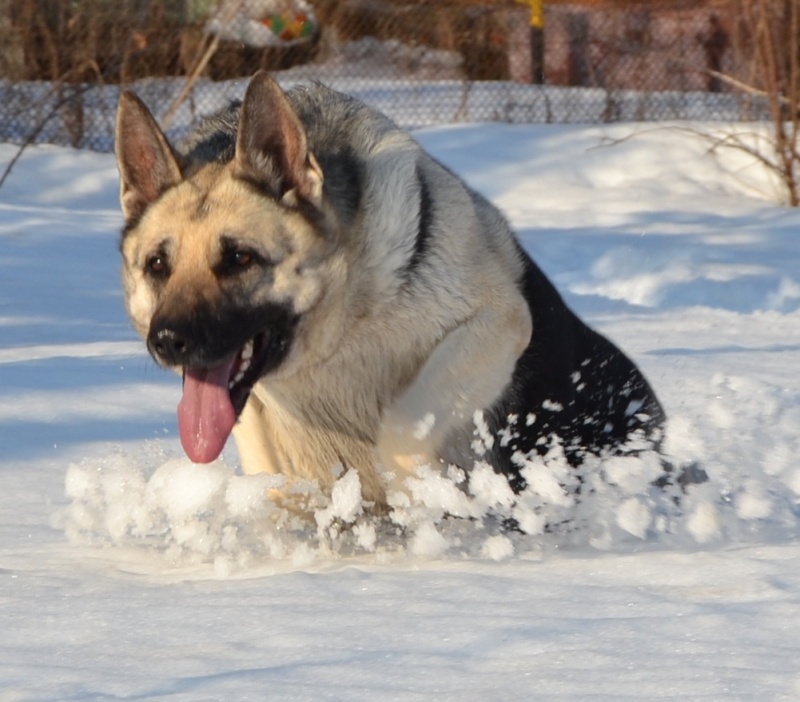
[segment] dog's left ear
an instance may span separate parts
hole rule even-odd
[[[323,174],[314,156],[309,152],[305,130],[297,115],[279,86],[266,71],[258,71],[251,79],[244,98],[237,137],[234,163],[237,175],[269,189],[278,197],[292,203],[299,198],[319,207],[322,199]]]

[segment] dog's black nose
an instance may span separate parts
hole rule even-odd
[[[151,328],[148,338],[148,346],[152,355],[156,357],[158,361],[166,365],[172,366],[185,365],[192,352],[188,339],[188,335],[173,327],[162,327],[158,328]]]

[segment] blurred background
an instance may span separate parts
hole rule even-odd
[[[797,80],[796,0],[351,0],[4,0],[0,6],[0,140],[18,143],[48,142],[103,151],[112,149],[114,117],[120,86],[135,88],[174,138],[196,121],[242,96],[248,77],[259,68],[269,69],[285,87],[300,81],[319,80],[369,101],[405,127],[468,121],[545,122],[595,122],[691,119],[736,121],[769,118],[768,91],[794,91]],[[761,45],[771,41],[771,56]]]

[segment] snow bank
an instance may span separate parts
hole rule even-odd
[[[422,468],[407,483],[407,492],[392,495],[389,515],[376,516],[362,500],[359,478],[353,470],[342,473],[327,497],[313,483],[285,486],[282,476],[245,476],[221,461],[202,467],[182,458],[142,460],[142,453],[119,451],[107,457],[85,459],[68,467],[65,490],[72,503],[63,515],[63,527],[73,543],[130,546],[175,565],[212,564],[219,576],[271,565],[302,567],[355,556],[377,564],[404,557],[421,559],[486,558],[496,560],[557,549],[586,548],[619,552],[651,547],[689,548],[726,542],[791,539],[798,535],[800,476],[799,452],[800,397],[747,379],[720,374],[713,377],[701,400],[709,408],[704,421],[677,414],[669,424],[665,443],[680,465],[698,465],[711,476],[706,483],[661,489],[652,484],[662,473],[661,458],[654,453],[591,460],[579,470],[568,466],[557,443],[545,457],[520,457],[528,487],[515,496],[505,480],[485,464],[476,463],[466,481],[463,471]],[[765,454],[759,437],[769,430],[775,442]],[[474,434],[485,441],[486,427],[479,421]],[[753,426],[753,406],[761,420]]]

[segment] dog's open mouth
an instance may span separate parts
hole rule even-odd
[[[189,459],[197,463],[209,463],[220,455],[244,406],[255,383],[281,357],[286,342],[279,337],[260,333],[244,344],[238,352],[222,363],[211,367],[184,367],[183,395],[178,407],[178,424],[181,443]]]

